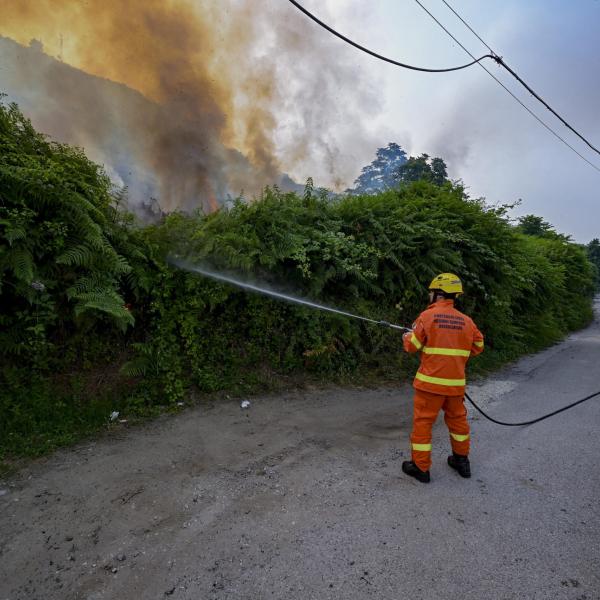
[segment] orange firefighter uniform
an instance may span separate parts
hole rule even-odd
[[[428,471],[431,464],[431,437],[432,427],[441,408],[445,414],[445,422],[449,430],[452,449],[454,453],[464,456],[468,456],[470,445],[470,433],[464,404],[465,376],[465,367],[470,356],[483,352],[484,341],[483,336],[470,317],[455,309],[453,299],[444,299],[433,303],[419,316],[413,326],[413,331],[403,335],[403,346],[408,353],[421,352],[421,362],[413,383],[415,390],[413,424],[411,438],[412,460],[421,471]]]

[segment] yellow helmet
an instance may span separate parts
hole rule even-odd
[[[439,289],[448,294],[463,294],[463,289],[460,278],[456,275],[452,273],[442,273],[435,277],[429,286],[429,290]]]

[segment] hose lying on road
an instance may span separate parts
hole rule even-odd
[[[465,391],[465,396],[475,409],[483,415],[487,419],[496,424],[504,426],[524,426],[533,424],[554,416],[575,406],[600,395],[600,390],[568,405],[542,416],[532,420],[520,422],[505,422],[497,420],[485,413],[473,400]]]
[[[465,397],[473,406],[473,407],[487,419],[496,424],[504,426],[525,426],[533,424],[549,418],[578,405],[597,396],[600,396],[600,391],[596,392],[570,404],[538,418],[527,421],[510,423],[497,420],[485,413],[473,400],[465,390]],[[383,321],[379,321],[377,324],[387,327],[390,327],[407,331],[411,331],[410,329]]]
[[[504,426],[527,426],[541,421],[556,415],[580,404],[597,396],[600,396],[600,391],[594,393],[545,415],[528,421],[510,423],[497,420],[485,413],[473,400],[465,390],[465,397],[473,406],[473,407],[487,419],[496,424]],[[379,321],[377,324],[387,327],[390,327],[407,331],[411,331],[410,329],[383,321]]]

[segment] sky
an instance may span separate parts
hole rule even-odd
[[[512,215],[537,214],[580,243],[600,236],[600,174],[542,127],[478,66],[456,72],[435,74],[413,72],[384,63],[358,51],[317,26],[286,0],[130,0],[127,5],[107,0],[0,0],[0,34],[27,46],[32,38],[42,41],[45,54],[98,78],[93,85],[40,57],[38,69],[6,43],[5,57],[0,54],[0,89],[19,102],[34,124],[61,141],[78,144],[115,175],[115,144],[122,154],[129,147],[140,172],[153,172],[174,195],[172,208],[185,196],[194,204],[199,185],[212,200],[222,189],[237,194],[243,186],[258,188],[286,173],[302,184],[310,176],[318,184],[340,191],[351,185],[363,166],[373,159],[377,148],[396,141],[411,155],[427,154],[445,158],[450,178],[462,180],[472,197],[485,197],[490,204],[518,204]],[[600,148],[600,0],[452,0],[451,4],[495,51],[584,136]],[[301,0],[305,6],[343,34],[383,55],[414,65],[436,68],[460,65],[471,60],[413,0]],[[486,66],[571,145],[600,168],[600,156],[589,149],[491,60]],[[420,0],[475,56],[488,51],[440,0]],[[103,81],[125,84],[134,94]],[[189,139],[190,122],[196,123],[197,133]]]
[[[581,243],[600,236],[600,174],[544,129],[484,71],[477,67],[453,73],[429,74],[412,72],[379,62],[348,47],[360,69],[368,70],[381,91],[381,103],[370,116],[375,139],[398,142],[412,155],[424,152],[445,158],[451,178],[462,178],[472,196],[484,196],[491,203],[511,203],[522,200],[514,215],[536,213]],[[484,1],[456,0],[450,3],[493,50],[577,130],[600,149],[600,2],[596,0],[488,0]],[[384,55],[406,63],[435,68],[467,63],[466,53],[412,0],[382,0],[370,3],[327,0],[330,24],[355,41]],[[492,63],[486,66],[564,139],[600,168],[600,158],[497,66]],[[440,0],[422,0],[424,5],[477,57],[488,51]],[[306,6],[323,15],[322,2],[306,0]]]

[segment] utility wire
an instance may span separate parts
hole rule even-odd
[[[419,0],[414,0],[473,60],[469,64],[443,69],[434,69],[418,67],[397,61],[381,55],[353,41],[326,24],[306,9],[295,0],[289,0],[292,4],[312,20],[332,34],[358,49],[378,59],[400,67],[416,71],[435,73],[457,71],[477,64],[487,72],[495,81],[537,121],[560,141],[594,169],[600,173],[600,168],[585,157],[554,130],[526,105],[503,83],[480,62],[485,58],[491,58],[506,69],[514,77],[539,101],[550,111],[567,127],[588,145],[592,149],[600,155],[600,152],[555,111],[503,61],[502,57],[498,56],[491,48],[446,1],[442,0],[448,7],[490,51],[492,54],[485,55],[478,59],[464,46],[451,33]]]
[[[381,55],[353,41],[337,31],[319,19],[295,0],[289,0],[293,5],[316,23],[332,34],[358,49],[378,59],[400,67],[416,71],[434,73],[438,73],[455,71],[467,68],[475,64],[479,64],[483,59],[488,58],[496,60],[493,55],[485,55],[478,59],[472,56],[473,61],[467,64],[455,67],[440,69],[435,69],[418,67],[397,61]]]
[[[553,135],[582,159],[597,171],[600,172],[600,168],[585,157],[555,131],[517,97],[513,92],[482,64],[478,63],[480,67],[484,69],[495,81],[535,119]],[[458,40],[423,4],[418,0],[414,1],[455,41],[470,57],[475,58],[470,51],[462,44]],[[504,66],[499,56],[493,55],[495,61]]]
[[[503,58],[497,55],[491,48],[474,30],[457,12],[446,0],[441,0],[458,18],[490,51],[492,55],[496,56],[495,60],[502,66],[535,98],[541,103],[557,118],[589,147],[600,155],[600,151],[593,145],[564,119],[512,69],[506,63]]]
[[[446,0],[441,0],[455,15],[482,43],[484,45],[487,47],[491,54],[496,55],[496,54],[489,45],[485,42],[457,12],[453,8]]]

